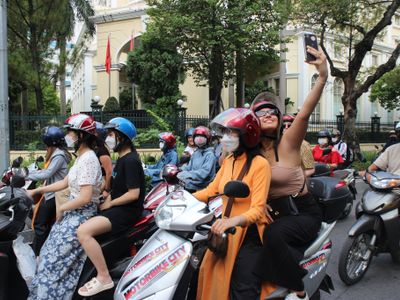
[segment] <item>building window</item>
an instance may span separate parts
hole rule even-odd
[[[374,55],[373,53],[372,58],[372,66],[378,66],[378,55]]]
[[[333,115],[334,117],[339,114],[343,106],[342,105],[341,99],[344,90],[343,83],[342,79],[338,78],[335,78],[333,86]]]
[[[312,123],[316,123],[320,121],[320,103],[319,101],[315,108],[311,116],[310,120]],[[311,89],[313,88],[318,78],[318,74],[314,74],[311,79]]]
[[[277,79],[274,79],[274,83],[275,87],[274,86],[275,90],[275,93],[278,97],[280,93],[279,87],[280,89],[280,82],[279,78],[275,78]]]

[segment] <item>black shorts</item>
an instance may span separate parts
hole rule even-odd
[[[123,206],[115,206],[103,211],[99,211],[98,215],[106,217],[111,222],[112,226],[111,234],[119,233],[121,231],[125,230],[134,225],[138,221],[142,214],[142,210],[138,208],[134,208]]]

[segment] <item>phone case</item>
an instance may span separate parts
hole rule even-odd
[[[313,55],[307,52],[307,46],[309,46],[313,48],[318,50],[318,43],[317,38],[315,34],[305,33],[304,36],[304,49],[305,53],[306,61],[312,61],[316,60],[316,57]]]

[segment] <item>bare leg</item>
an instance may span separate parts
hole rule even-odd
[[[91,260],[97,271],[97,275],[96,277],[102,284],[106,284],[112,282],[112,278],[110,277],[109,273],[102,250],[99,244],[94,237],[107,232],[111,231],[112,227],[111,222],[105,217],[101,216],[97,216],[90,219],[81,225],[79,227],[77,231],[77,237],[90,260]],[[83,289],[87,289],[84,286]]]

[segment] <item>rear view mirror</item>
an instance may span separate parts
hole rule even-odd
[[[17,175],[13,175],[15,176],[12,176],[10,183],[11,186],[15,188],[20,188],[24,187],[25,183],[25,178],[23,176]]]
[[[224,190],[224,195],[231,197],[240,198],[244,198],[249,196],[250,192],[248,185],[242,181],[234,180],[235,181],[230,181],[225,185]]]

